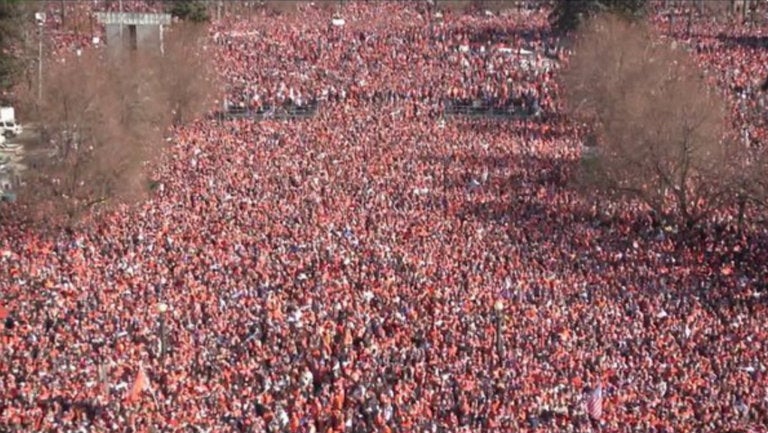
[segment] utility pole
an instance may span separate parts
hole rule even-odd
[[[164,56],[164,28],[163,24],[159,24],[159,33],[160,51],[162,56]]]
[[[42,63],[43,39],[42,41],[43,33],[43,26],[39,24],[38,29],[39,29],[38,34],[38,95],[38,101],[41,101],[42,97],[43,64]]]
[[[38,102],[42,101],[43,81],[43,30],[45,22],[45,13],[39,12],[35,14],[36,22],[38,26]]]
[[[119,0],[119,7],[120,19],[119,32],[121,40],[121,44],[125,42],[122,40],[123,36],[123,4],[122,0]]]

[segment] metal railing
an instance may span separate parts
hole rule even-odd
[[[213,117],[219,120],[242,119],[248,119],[256,121],[271,119],[284,120],[297,120],[310,118],[316,115],[319,105],[318,101],[309,104],[300,106],[295,105],[271,106],[264,106],[257,108],[238,106],[232,106],[224,110],[214,113]],[[444,114],[448,116],[486,117],[498,118],[519,119],[536,117],[542,114],[540,108],[524,104],[506,104],[500,105],[476,101],[472,103],[460,103],[449,101],[444,104]]]
[[[534,107],[528,107],[520,105],[502,106],[480,103],[471,104],[473,103],[464,104],[448,103],[445,107],[445,114],[451,116],[487,117],[506,118],[527,118],[534,117],[540,114],[541,110]]]
[[[304,119],[312,117],[316,114],[319,107],[317,102],[304,105],[265,106],[257,108],[232,106],[227,109],[215,113],[214,117],[220,120],[241,119],[250,119],[256,121],[270,119],[287,120]]]

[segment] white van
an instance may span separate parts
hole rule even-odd
[[[2,127],[2,134],[6,137],[13,137],[21,134],[23,130],[21,124],[16,121],[15,116],[15,109],[12,107],[0,107],[0,127]]]

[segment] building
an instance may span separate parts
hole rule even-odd
[[[111,49],[163,49],[163,35],[164,27],[172,23],[171,14],[116,12],[102,12],[97,14],[97,19],[106,27],[106,44]]]

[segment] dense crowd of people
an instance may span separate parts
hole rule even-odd
[[[765,21],[768,17],[763,10],[750,14],[748,20],[739,19],[738,15],[731,19],[690,19],[688,10],[678,9],[675,14],[660,13],[654,16],[654,22],[663,34],[682,41],[689,49],[703,69],[710,73],[710,83],[720,88],[732,107],[733,126],[747,146],[760,146],[768,136],[768,117],[765,113],[768,108],[768,97],[760,88],[768,79],[768,36]]]
[[[147,202],[91,216],[74,231],[49,233],[9,223],[0,240],[0,430],[47,432],[516,432],[719,432],[766,426],[768,399],[765,232],[738,232],[733,218],[703,234],[695,247],[680,247],[673,227],[658,225],[634,205],[605,201],[599,209],[565,184],[573,165],[580,159],[580,133],[559,114],[558,61],[568,55],[550,34],[544,9],[525,9],[502,15],[435,13],[404,2],[351,2],[335,18],[329,10],[307,7],[288,15],[224,16],[210,31],[216,62],[229,85],[229,103],[251,106],[322,100],[316,115],[302,120],[200,120],[173,130],[173,146],[156,169],[157,188]],[[704,25],[686,42],[734,101],[734,122],[754,140],[764,140],[760,123],[750,123],[761,105],[752,75],[766,72],[766,50],[721,42],[718,29]],[[443,117],[445,102],[451,100],[528,105],[537,116],[504,119]],[[594,402],[600,389],[601,412],[586,410]]]
[[[529,13],[530,20],[513,29],[504,28],[504,17],[490,17],[480,20],[471,16],[448,19],[427,11],[388,5],[386,24],[379,24],[374,32],[367,25],[377,14],[364,4],[348,5],[343,26],[335,26],[324,9],[306,8],[302,14],[284,18],[280,25],[275,26],[268,20],[244,20],[232,17],[219,23],[213,36],[222,49],[223,72],[231,79],[230,104],[258,108],[264,105],[281,105],[287,102],[301,105],[311,100],[373,104],[401,101],[413,104],[419,110],[438,116],[447,100],[529,107],[537,110],[551,110],[554,66],[545,56],[553,51],[554,44],[542,37],[545,15]]]

